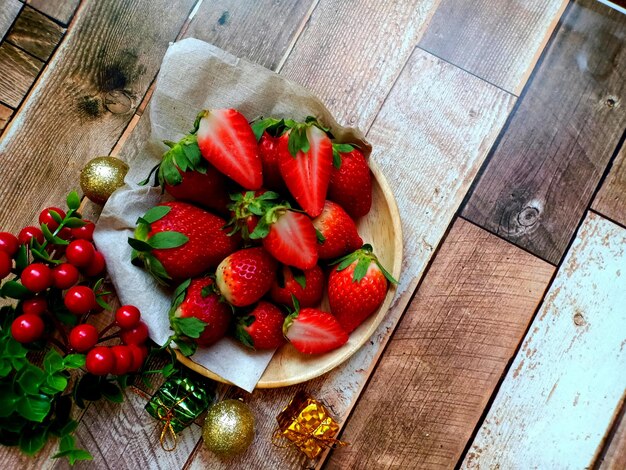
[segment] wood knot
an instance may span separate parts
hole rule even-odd
[[[619,104],[619,100],[615,97],[613,96],[609,96],[605,101],[605,105],[610,109],[616,108]]]
[[[583,326],[586,322],[586,321],[583,315],[579,312],[578,312],[574,314],[573,320],[575,325],[579,326]]]
[[[121,90],[113,90],[106,93],[104,99],[104,103],[107,110],[114,114],[124,114],[129,112],[133,107],[133,102],[131,98],[125,91]]]
[[[517,217],[519,224],[524,227],[528,227],[532,226],[536,224],[539,218],[540,213],[538,209],[534,207],[527,206],[520,211]]]

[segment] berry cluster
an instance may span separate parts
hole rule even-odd
[[[48,343],[53,344],[66,353],[86,353],[86,369],[94,375],[122,375],[139,370],[148,353],[145,343],[148,338],[148,327],[142,322],[139,310],[131,305],[124,305],[117,310],[113,321],[100,331],[92,324],[88,323],[90,316],[111,309],[105,300],[110,293],[104,289],[105,257],[95,248],[92,238],[95,226],[92,222],[83,219],[77,211],[80,201],[76,193],[71,193],[67,200],[69,209],[67,213],[58,207],[48,207],[39,214],[39,226],[28,226],[22,229],[17,236],[7,232],[0,232],[0,278],[3,282],[0,295],[18,300],[17,315],[10,327],[12,338],[21,343],[42,346]],[[120,338],[122,345],[107,346],[113,338]],[[118,328],[117,333],[106,335],[112,328]]]

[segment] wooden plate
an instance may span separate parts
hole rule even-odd
[[[395,288],[391,286],[381,307],[351,334],[348,342],[340,348],[322,355],[308,356],[300,353],[288,343],[276,352],[257,385],[257,388],[274,388],[298,384],[315,378],[335,368],[355,353],[370,337],[375,331],[388,311],[395,294]],[[402,261],[402,235],[400,218],[395,199],[384,177],[370,159],[370,166],[374,176],[372,209],[357,225],[359,234],[366,243],[370,243],[383,266],[393,274],[394,278],[399,279]],[[185,365],[200,374],[223,383],[230,383],[212,372],[176,351],[179,360]],[[329,311],[327,298],[323,298],[322,310]]]

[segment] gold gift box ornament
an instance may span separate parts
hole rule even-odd
[[[274,434],[273,439],[274,444],[280,447],[287,447],[279,442],[282,437],[290,441],[287,445],[293,445],[310,458],[315,459],[325,448],[348,445],[347,443],[334,438],[339,430],[339,425],[330,415],[326,407],[303,391],[299,391],[281,413],[277,417],[279,427]]]

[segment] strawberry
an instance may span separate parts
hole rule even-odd
[[[280,172],[291,194],[308,215],[315,217],[321,213],[325,201],[331,173],[333,157],[332,152],[332,143],[324,130],[320,128],[314,118],[308,118],[304,124],[294,123],[288,131],[289,139],[280,139]]]
[[[291,211],[287,205],[273,205],[259,220],[255,229],[250,236],[251,239],[263,238],[263,246],[272,256],[282,263],[302,269],[309,269],[316,265],[318,260],[316,231],[311,221],[304,213]]]
[[[166,284],[170,281],[177,281],[196,276],[217,265],[227,256],[236,250],[241,239],[237,236],[229,237],[223,227],[226,223],[223,219],[190,204],[176,201],[160,204],[152,208],[142,217],[138,219],[134,238],[129,238],[129,243],[133,249],[132,254],[132,264],[143,265],[160,282]]]
[[[209,277],[192,279],[185,290],[181,301],[174,310],[174,317],[178,319],[193,317],[199,319],[206,324],[203,331],[196,339],[197,344],[201,346],[210,346],[225,336],[231,321],[232,314],[231,307],[226,303],[221,301],[220,296],[215,292],[213,280]]]
[[[234,109],[219,109],[221,110],[201,111],[196,120],[198,146],[203,157],[220,171],[246,189],[255,190],[260,188],[263,182],[262,169],[262,163],[260,158],[254,133],[244,116]]]
[[[318,246],[319,259],[330,259],[339,257],[354,251],[362,246],[363,242],[357,231],[355,223],[339,204],[330,201],[326,201],[322,213],[313,220],[313,224],[318,233],[318,238],[320,242]]]
[[[398,283],[382,266],[372,251],[372,247],[366,244],[360,249],[337,261],[337,266],[331,271],[328,281],[328,294],[331,311],[348,334],[355,329],[377,310],[384,300],[389,282]]]
[[[264,131],[258,142],[260,158],[261,158],[263,170],[263,183],[266,188],[280,192],[284,191],[286,187],[280,172],[280,156],[281,140],[288,140],[288,136],[284,135],[281,137],[275,137]]]
[[[328,191],[328,198],[340,204],[352,218],[356,219],[367,214],[371,208],[372,200],[372,177],[366,160],[361,151],[348,144],[333,144],[333,164]]]
[[[306,308],[299,310],[296,300],[296,311],[288,316],[283,325],[283,333],[290,343],[300,352],[307,354],[322,354],[338,348],[348,341],[348,335],[343,329],[335,317],[331,314],[315,308]]]
[[[321,268],[317,265],[312,268],[303,271],[285,266],[278,270],[276,279],[274,282],[270,291],[270,298],[275,302],[293,307],[292,295],[297,299],[302,307],[313,307],[319,305],[323,296],[325,284],[325,277]]]
[[[228,302],[235,306],[240,307],[250,305],[256,302],[268,292],[275,278],[277,263],[262,247],[238,250],[227,257],[218,265],[216,272],[216,282],[220,292]]]
[[[276,205],[276,200],[279,196],[277,193],[264,190],[246,191],[231,195],[232,202],[229,206],[231,217],[227,227],[233,227],[231,233],[240,232],[244,240],[250,240],[250,235],[255,229],[260,217],[264,215],[272,207]]]
[[[282,328],[285,317],[279,308],[268,302],[261,300],[251,313],[247,316],[240,319],[237,324],[235,335],[243,344],[251,348],[259,350],[268,349],[275,349],[286,343]]]

